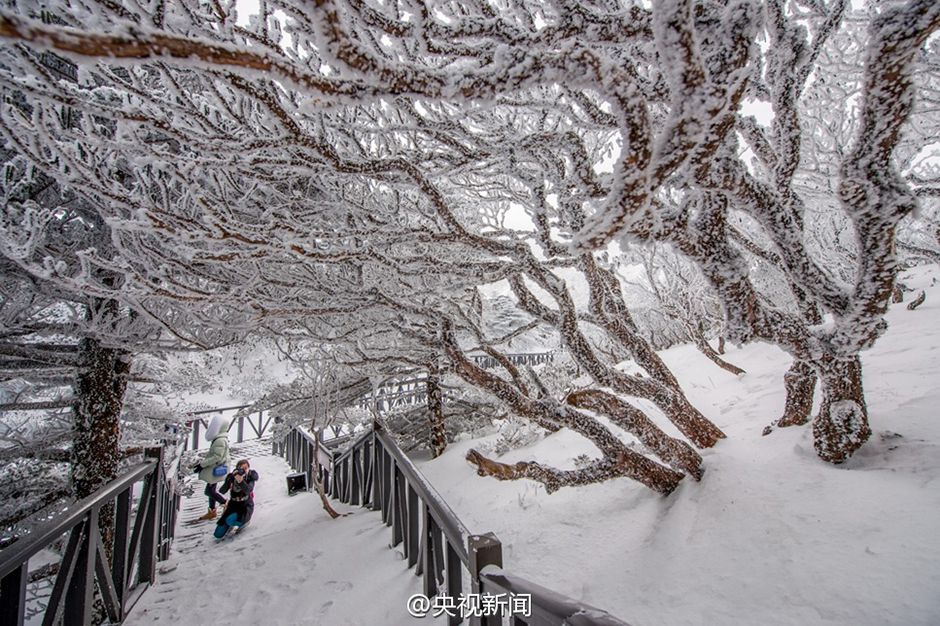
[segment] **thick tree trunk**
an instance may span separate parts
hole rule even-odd
[[[92,494],[98,489],[115,478],[121,457],[120,444],[120,419],[131,361],[129,353],[123,350],[103,346],[97,339],[85,338],[79,342],[79,368],[74,385],[75,397],[73,405],[73,441],[71,453],[71,486],[74,497],[79,500]],[[106,558],[113,561],[114,505],[110,503],[100,508],[98,522]],[[96,595],[92,613],[99,619],[106,615],[101,597]]]
[[[78,347],[78,369],[74,384],[75,399],[72,405],[73,421],[70,480],[73,496],[77,499],[85,498],[115,478],[122,455],[120,448],[120,418],[132,360],[128,350],[105,346],[98,339],[87,337],[80,340]],[[98,523],[105,555],[109,563],[113,562],[114,502],[101,506]],[[105,299],[94,299],[86,313],[89,317],[115,322],[121,313],[117,302]],[[97,623],[103,621],[106,611],[100,595],[96,592],[92,608],[93,620]]]
[[[648,449],[675,470],[687,472],[698,481],[703,473],[701,456],[685,442],[671,437],[664,432],[641,411],[616,397],[603,391],[595,390],[581,390],[569,394],[565,400],[568,404],[608,416],[612,422],[635,436]]]
[[[575,349],[572,345],[569,350],[576,360],[582,363],[597,382],[618,392],[647,399],[653,402],[680,431],[686,437],[699,448],[709,448],[725,437],[724,433],[695,407],[688,400],[678,383],[670,384],[669,379],[675,380],[671,373],[655,352],[651,350],[631,351],[638,364],[651,374],[650,379],[638,379],[596,361],[589,352]],[[668,373],[668,377],[659,376],[661,369]]]
[[[785,406],[783,416],[777,421],[777,426],[786,427],[807,424],[810,420],[817,376],[816,372],[809,363],[801,361],[793,361],[790,368],[784,377],[786,396]]]
[[[435,359],[428,366],[428,373],[426,382],[428,418],[429,422],[429,448],[433,459],[438,457],[446,450],[447,443],[444,425],[443,403],[439,365]]]
[[[693,331],[693,337],[694,343],[699,351],[719,367],[737,376],[745,374],[745,370],[734,365],[722,359],[719,355],[710,345],[703,335],[697,331]]]
[[[78,499],[88,496],[101,486],[116,477],[121,454],[119,449],[120,431],[120,418],[131,362],[130,354],[123,350],[105,347],[97,339],[85,338],[79,344],[80,369],[75,382],[75,400],[73,404],[73,420],[74,438],[72,452],[71,482],[74,495]]]
[[[860,447],[864,444],[871,435],[862,385],[862,371],[860,358],[856,356],[848,360],[826,359],[815,365],[820,377],[822,393],[822,400],[819,413],[813,422],[814,445],[818,455],[824,460],[837,464],[845,461]]]

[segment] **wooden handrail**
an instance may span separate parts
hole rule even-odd
[[[611,615],[606,611],[575,600],[521,577],[513,575],[491,564],[480,571],[483,593],[519,595],[529,595],[532,599],[532,607],[531,622],[540,626],[629,626],[629,624]]]
[[[442,588],[455,596],[461,593],[463,572],[469,573],[472,593],[492,595],[530,596],[530,616],[511,615],[513,624],[589,626],[629,626],[625,622],[599,609],[502,570],[502,543],[491,533],[473,536],[439,494],[397,444],[392,436],[377,423],[341,454],[331,457],[331,467],[294,468],[322,472],[325,492],[345,503],[360,504],[381,511],[381,523],[392,527],[392,547],[404,542],[404,552],[409,567],[416,566],[415,574],[423,576],[425,596],[437,596]],[[304,440],[308,450],[287,449],[297,444],[290,443],[283,449],[292,462],[312,460],[312,449],[315,443],[309,435],[296,429],[292,432]],[[500,617],[470,617],[472,625],[502,624]],[[449,616],[449,624],[459,624],[464,620],[459,616]]]
[[[76,525],[92,509],[110,502],[128,486],[138,481],[152,471],[157,461],[151,460],[137,464],[120,477],[110,482],[94,493],[82,500],[76,502],[68,507],[68,512],[40,525],[26,536],[0,552],[0,579],[16,569],[21,564],[45,548],[51,542]]]
[[[45,610],[43,623],[56,623],[60,616],[64,626],[89,624],[92,618],[94,591],[98,590],[109,620],[114,623],[121,622],[139,597],[155,579],[157,561],[167,558],[173,535],[179,498],[167,481],[164,469],[163,448],[146,448],[144,461],[135,465],[87,497],[68,506],[65,513],[35,526],[31,532],[0,552],[0,623],[21,626],[25,619],[30,558],[67,533],[69,537]],[[132,506],[134,485],[144,478],[146,482],[134,515]],[[101,510],[113,502],[114,512],[107,527],[101,526]]]
[[[465,566],[469,567],[469,559],[466,547],[467,538],[471,534],[439,494],[386,432],[377,429],[376,436],[383,444],[387,452],[393,457],[410,484],[424,503],[429,507],[434,518]]]

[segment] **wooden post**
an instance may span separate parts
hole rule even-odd
[[[373,450],[372,439],[371,437],[364,442],[361,454],[362,472],[361,504],[371,510],[373,509],[371,500],[372,494],[373,473],[374,469],[373,462]]]
[[[372,465],[371,472],[372,490],[371,509],[376,510],[380,509],[382,505],[380,488],[381,478],[380,459],[381,461],[380,444],[373,431],[372,442]]]
[[[468,537],[468,549],[471,586],[471,594],[482,594],[482,586],[480,578],[480,572],[485,566],[493,565],[501,568],[503,564],[501,543],[492,532],[481,535],[472,535]],[[486,617],[471,617],[471,626],[497,626],[503,623],[500,616],[488,616]]]
[[[381,472],[381,495],[382,521],[387,525],[391,524],[390,517],[390,504],[391,498],[390,479],[389,456],[383,448],[379,457]]]
[[[161,523],[159,537],[159,545],[157,553],[157,558],[161,561],[169,558],[170,548],[172,543],[175,530],[175,522],[173,514],[173,496],[167,488],[165,477],[161,476]]]
[[[118,496],[115,517],[115,530],[113,539],[112,576],[116,589],[117,595],[121,602],[121,615],[124,616],[127,580],[128,575],[127,566],[129,559],[128,550],[130,533],[131,487],[129,487]]]
[[[26,599],[26,586],[28,578],[28,560],[18,568],[4,577],[0,583],[0,623],[11,626],[23,626],[25,617]]]
[[[360,469],[362,451],[359,447],[352,449],[351,456],[351,469],[349,505],[360,505],[360,494],[362,490],[362,473]]]
[[[167,560],[170,556],[170,552],[175,536],[175,532],[179,509],[180,496],[165,488],[164,504],[165,516],[167,520],[167,533],[164,538],[163,548],[160,555],[160,560]]]
[[[338,466],[334,463],[332,467],[332,480],[327,491],[332,498],[339,499],[340,497],[340,489],[342,482],[342,474],[343,466],[341,462]]]
[[[77,547],[76,559],[70,583],[65,593],[65,602],[62,622],[64,626],[83,626],[91,622],[92,609],[95,580],[95,559],[97,555],[96,545],[96,529],[98,514],[98,510],[93,508],[81,525],[81,539]]]
[[[339,478],[337,489],[337,497],[341,502],[348,503],[348,496],[349,462],[349,457],[347,456],[342,462],[337,472],[334,468],[334,475]]]
[[[429,598],[437,595],[437,570],[435,562],[439,557],[435,554],[436,543],[434,537],[439,531],[436,524],[431,516],[429,506],[423,505],[423,534],[422,539],[424,546],[424,555],[422,571],[423,573],[423,594]]]
[[[406,548],[408,567],[417,565],[419,550],[419,535],[420,531],[419,527],[420,513],[418,495],[414,488],[408,483],[407,490],[407,525]]]
[[[432,534],[435,570],[434,573],[438,586],[445,583],[446,559],[446,541],[439,525],[434,521],[433,525],[434,531]]]
[[[307,484],[312,485],[313,481],[317,479],[317,475],[315,475],[315,469],[319,468],[318,460],[314,461],[317,465],[313,467],[310,457],[310,452],[308,442],[302,438],[300,450],[300,463],[301,463],[300,467],[304,468],[304,471],[307,475]]]
[[[393,463],[393,483],[392,487],[393,491],[392,516],[392,538],[391,547],[394,547],[402,543],[404,534],[403,530],[404,520],[404,479],[397,465]]]
[[[447,595],[453,598],[459,598],[462,593],[462,563],[457,553],[451,545],[449,541],[446,541],[446,569]],[[449,626],[453,626],[462,622],[459,610],[455,615],[448,615],[448,622]]]
[[[244,439],[244,416],[240,416],[238,420],[237,433],[237,443],[242,443]]]
[[[158,448],[156,456],[156,463],[153,470],[148,477],[148,487],[144,492],[149,502],[146,512],[147,516],[144,522],[143,533],[141,538],[138,565],[138,573],[140,582],[154,583],[156,574],[156,552],[159,545],[159,525],[162,513],[161,482],[162,460],[162,448]],[[152,458],[153,451],[148,449],[144,456]]]
[[[304,471],[299,454],[299,433],[296,431],[292,431],[291,436],[291,465],[298,471]]]

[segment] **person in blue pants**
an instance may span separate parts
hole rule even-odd
[[[220,490],[221,493],[231,493],[221,517],[218,521],[214,534],[216,538],[221,539],[232,528],[239,528],[248,523],[252,515],[254,506],[253,497],[254,486],[258,478],[257,472],[251,469],[247,458],[237,461],[236,467],[226,478]]]

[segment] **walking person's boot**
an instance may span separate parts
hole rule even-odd
[[[216,518],[217,512],[215,508],[209,508],[207,513],[198,518],[200,520],[211,520]]]

